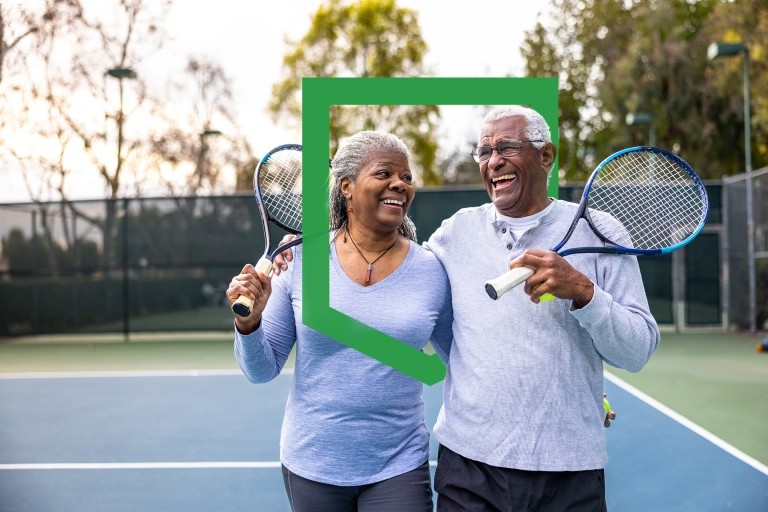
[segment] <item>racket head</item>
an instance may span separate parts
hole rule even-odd
[[[290,233],[295,234],[300,234],[302,229],[302,146],[298,144],[285,144],[276,147],[269,151],[258,163],[254,176],[254,194],[265,217]]]
[[[695,238],[704,226],[709,209],[708,197],[704,184],[693,168],[676,154],[660,148],[645,146],[638,146],[616,152],[601,162],[590,177],[583,193],[582,202],[588,207],[584,216],[601,238],[614,245],[611,252],[635,254],[663,254],[671,252],[689,243]],[[562,251],[561,255],[574,253]]]

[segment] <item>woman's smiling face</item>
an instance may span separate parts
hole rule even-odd
[[[415,190],[412,184],[412,175],[407,158],[398,152],[382,151],[372,153],[360,169],[354,181],[346,179],[341,183],[342,191],[347,197],[351,197],[349,204],[353,207],[355,219],[372,229],[377,230],[382,227],[396,230],[402,222],[415,195]]]

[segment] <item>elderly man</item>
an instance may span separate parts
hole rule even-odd
[[[434,432],[440,444],[435,483],[440,511],[476,510],[605,511],[604,466],[607,460],[603,422],[603,363],[636,372],[646,364],[659,342],[659,330],[649,309],[636,257],[602,254],[578,254],[564,259],[548,249],[562,239],[574,216],[577,204],[548,198],[547,184],[556,153],[547,123],[539,113],[525,106],[495,107],[485,118],[474,154],[491,202],[482,206],[462,209],[450,218],[425,243],[445,267],[450,281],[454,314],[453,337],[444,389],[444,402]],[[483,283],[517,265],[536,270],[523,286],[495,301],[488,298]],[[572,236],[569,244],[591,246],[604,244],[583,225]],[[551,301],[540,301],[545,292],[556,297]]]

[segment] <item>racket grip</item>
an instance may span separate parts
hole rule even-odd
[[[265,257],[264,257],[259,260],[255,266],[256,270],[265,274],[270,277],[273,272],[272,261]]]
[[[232,304],[231,308],[234,313],[239,316],[245,318],[249,316],[251,312],[254,300],[244,295],[240,295],[236,301]]]
[[[232,311],[237,315],[244,318],[250,316],[254,302],[254,300],[242,294],[231,306]],[[255,266],[255,269],[269,276],[273,273],[272,262],[267,258],[261,258]]]
[[[534,274],[534,270],[527,267],[517,267],[485,283],[485,289],[491,299],[496,300],[513,288],[517,286]]]

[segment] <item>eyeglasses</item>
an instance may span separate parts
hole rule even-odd
[[[512,157],[522,152],[523,144],[529,142],[546,142],[542,140],[522,140],[518,141],[512,140],[498,142],[500,143],[495,146],[479,146],[472,151],[471,154],[476,162],[481,163],[488,161],[491,157],[494,149],[503,157]]]

